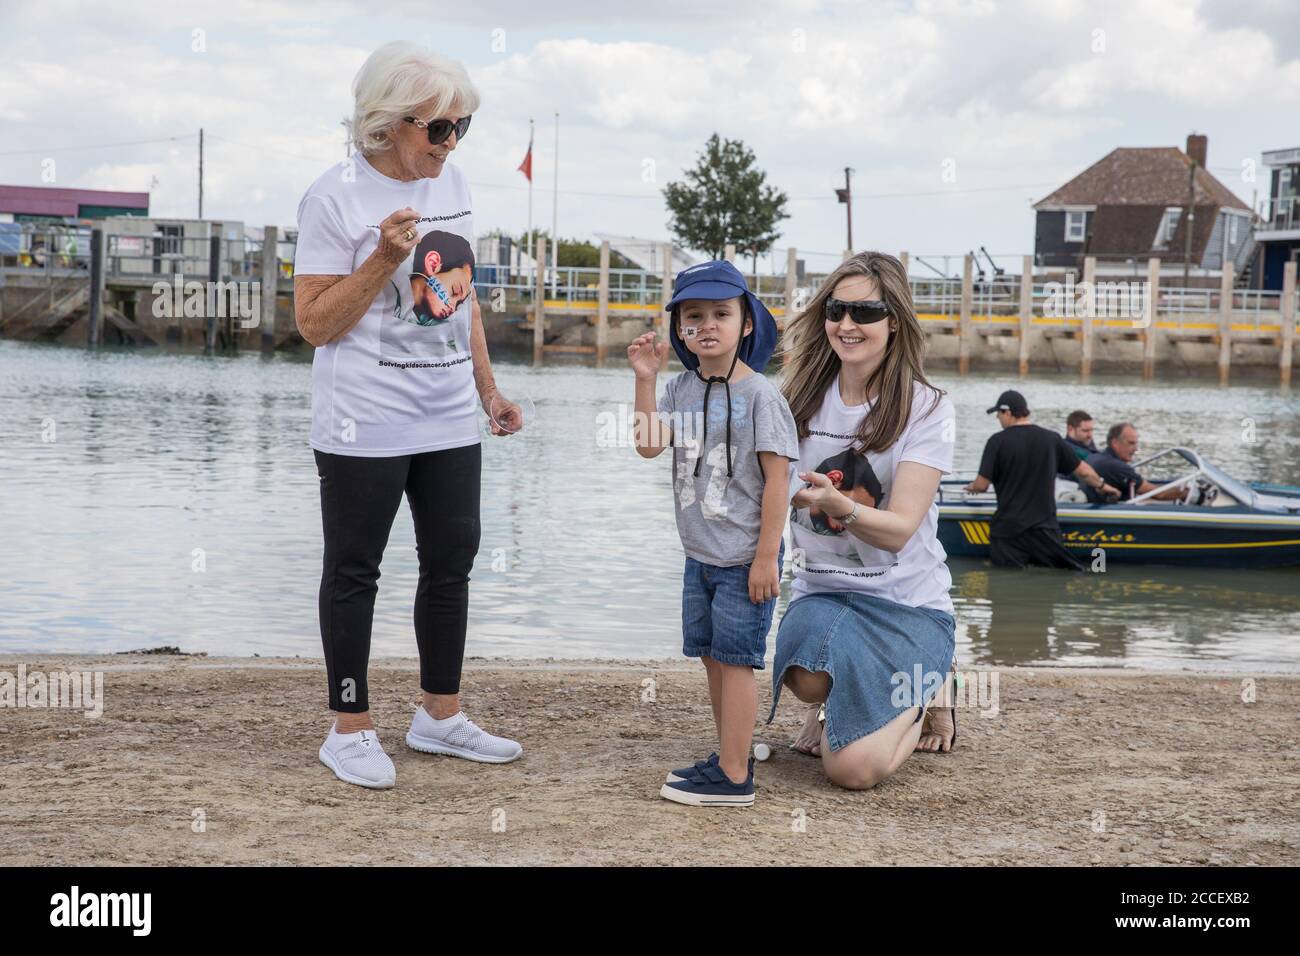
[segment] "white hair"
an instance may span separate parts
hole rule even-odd
[[[353,80],[354,110],[351,119],[346,121],[352,145],[363,154],[370,154],[392,147],[385,134],[426,103],[433,103],[433,114],[417,116],[425,120],[445,115],[454,108],[461,116],[473,113],[479,106],[480,96],[461,63],[406,42],[392,42],[377,48],[367,59]]]

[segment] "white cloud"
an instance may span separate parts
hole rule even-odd
[[[384,8],[339,0],[305,9],[289,3],[144,3],[91,6],[53,0],[14,8],[0,43],[0,153],[27,147],[86,146],[58,156],[61,183],[140,190],[156,175],[155,210],[193,211],[197,160],[194,140],[124,148],[106,144],[207,131],[207,209],[254,224],[291,222],[301,191],[344,151],[338,121],[348,109],[351,78],[371,47],[403,34],[462,58],[485,93],[484,107],[455,159],[475,185],[477,226],[523,229],[525,181],[515,170],[524,152],[530,115],[538,122],[536,221],[549,223],[552,113],[561,112],[561,233],[627,231],[662,236],[665,214],[657,191],[689,164],[710,132],[746,140],[774,183],[795,198],[786,238],[806,247],[833,250],[842,245],[843,209],[831,196],[847,165],[856,169],[855,235],[885,246],[1028,248],[1033,228],[1023,200],[1076,173],[1117,145],[1178,145],[1192,127],[1211,134],[1211,158],[1250,156],[1282,144],[1257,138],[1300,97],[1300,62],[1273,38],[1285,19],[1272,2],[1238,21],[1223,0],[1137,0],[1017,2],[926,0],[880,4],[768,0],[748,7],[669,1],[593,18],[589,4],[566,0],[543,7],[494,1],[440,12],[437,28],[427,27],[428,5],[405,0]],[[40,154],[0,155],[0,181],[39,184]],[[490,53],[489,32],[498,25],[509,32],[508,53]],[[194,28],[206,30],[207,53],[189,49]],[[942,192],[942,196],[889,199],[874,194]],[[941,180],[944,159],[955,161],[956,183]],[[1106,52],[1091,52],[1096,29],[1105,30]],[[595,198],[583,193],[618,193],[651,199]],[[1021,187],[1007,192],[972,192],[1006,184]],[[656,181],[643,180],[650,161]]]

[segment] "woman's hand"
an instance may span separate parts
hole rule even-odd
[[[758,557],[752,562],[748,579],[749,596],[752,603],[759,604],[775,598],[779,595],[780,581],[780,568],[776,556],[766,558]]]
[[[483,406],[489,415],[491,434],[498,436],[503,436],[513,434],[521,430],[525,424],[521,407],[506,398],[494,388],[483,399]]]
[[[636,338],[628,347],[627,351],[629,363],[638,379],[654,380],[666,361],[668,346],[668,342],[655,343],[656,332],[650,331]]]
[[[799,473],[798,477],[812,485],[797,492],[791,499],[791,503],[796,509],[814,507],[831,516],[844,515],[852,511],[854,503],[835,488],[831,480],[827,475],[814,471]]]
[[[402,264],[409,256],[421,239],[415,226],[420,215],[410,208],[406,207],[390,214],[379,226],[380,238],[374,254],[394,268]]]

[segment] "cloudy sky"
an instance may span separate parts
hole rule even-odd
[[[1115,147],[1181,145],[1192,129],[1208,134],[1210,168],[1247,202],[1267,181],[1250,182],[1244,165],[1265,150],[1300,145],[1300,21],[1294,0],[926,0],[867,2],[662,0],[594,5],[574,0],[472,2],[228,0],[219,3],[0,1],[0,183],[40,185],[52,172],[57,185],[151,191],[154,214],[193,216],[197,200],[197,129],[205,128],[205,213],[247,222],[291,224],[303,188],[344,153],[341,119],[349,111],[351,78],[370,50],[389,39],[407,39],[463,60],[484,96],[472,130],[454,156],[474,188],[477,229],[524,229],[527,185],[516,169],[526,148],[529,117],[537,118],[535,216],[549,227],[555,112],[560,112],[559,232],[567,237],[606,232],[667,238],[661,186],[679,176],[712,132],[747,142],[772,181],[792,198],[781,244],[832,257],[845,243],[844,209],[832,195],[846,165],[855,168],[854,245],[920,254],[956,254],[981,245],[1000,255],[1032,251],[1033,219],[1029,205]]]

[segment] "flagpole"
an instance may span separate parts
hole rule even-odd
[[[553,271],[552,290],[553,297],[558,296],[558,263],[560,242],[558,234],[558,152],[559,130],[559,113],[555,112],[555,144],[553,180],[553,202],[552,241],[555,251],[552,259],[557,268]]]
[[[530,165],[528,196],[528,223],[526,235],[527,239],[526,244],[529,258],[535,261],[533,229],[533,178],[531,174],[531,163]],[[530,129],[529,150],[530,160],[533,140],[534,122],[530,117]]]

